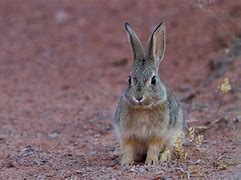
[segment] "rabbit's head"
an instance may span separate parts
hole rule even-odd
[[[128,23],[126,23],[125,26],[132,47],[133,53],[133,69],[128,81],[129,84],[124,94],[129,104],[130,104],[136,107],[151,107],[156,105],[160,103],[165,100],[167,96],[166,89],[162,83],[159,77],[158,71],[160,62],[163,58],[164,53],[165,49],[165,26],[162,22],[155,30],[151,36],[147,47],[145,51],[144,50],[140,40],[137,35]]]

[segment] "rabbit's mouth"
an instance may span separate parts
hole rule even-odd
[[[133,98],[127,97],[126,96],[126,100],[129,105],[135,108],[152,108],[159,105],[160,104],[161,104],[167,99],[165,98],[164,98],[157,100],[154,101],[150,99],[144,98],[143,101],[138,101]]]
[[[149,100],[138,101],[134,100],[131,98],[127,98],[127,100],[128,104],[136,108],[151,108],[153,105],[154,104],[148,101]]]
[[[132,107],[137,108],[145,109],[146,108],[150,108],[154,105],[150,104],[138,103],[139,104],[135,103],[137,104],[131,104]]]

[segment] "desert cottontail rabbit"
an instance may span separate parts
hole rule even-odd
[[[157,27],[151,36],[146,51],[144,51],[143,47],[137,35],[127,22],[125,25],[133,51],[133,66],[131,75],[129,77],[128,84],[123,94],[120,99],[115,115],[114,122],[114,127],[120,142],[123,153],[122,161],[122,165],[130,165],[136,161],[144,160],[147,165],[158,164],[161,152],[167,147],[171,152],[177,139],[178,134],[183,134],[184,122],[182,110],[177,100],[163,83],[160,79],[158,74],[159,64],[163,57],[165,49],[165,26],[163,22]]]

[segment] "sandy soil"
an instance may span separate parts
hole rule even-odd
[[[208,0],[192,1],[187,0],[179,1],[153,1],[134,0],[128,1],[84,1],[74,0],[70,1],[44,0],[39,1],[4,0],[0,2],[0,129],[0,179],[118,179],[122,178],[163,179],[222,179],[241,179],[241,52],[241,1]],[[147,40],[151,32],[161,20],[165,21],[167,28],[167,49],[165,58],[160,67],[161,78],[166,82],[180,100],[183,106],[188,127],[196,127],[197,134],[203,135],[204,139],[200,147],[190,144],[185,145],[184,149],[188,157],[184,160],[173,159],[170,163],[162,163],[156,167],[144,166],[142,162],[131,167],[120,167],[120,148],[112,131],[112,118],[120,95],[127,82],[131,67],[131,51],[123,25],[126,20],[133,26],[143,40]],[[217,88],[223,81],[228,77],[233,90],[226,94],[221,93]]]

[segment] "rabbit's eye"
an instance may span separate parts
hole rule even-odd
[[[128,81],[129,85],[131,85],[131,77],[130,75]]]
[[[151,80],[151,84],[155,85],[156,83],[156,76],[153,76]]]

